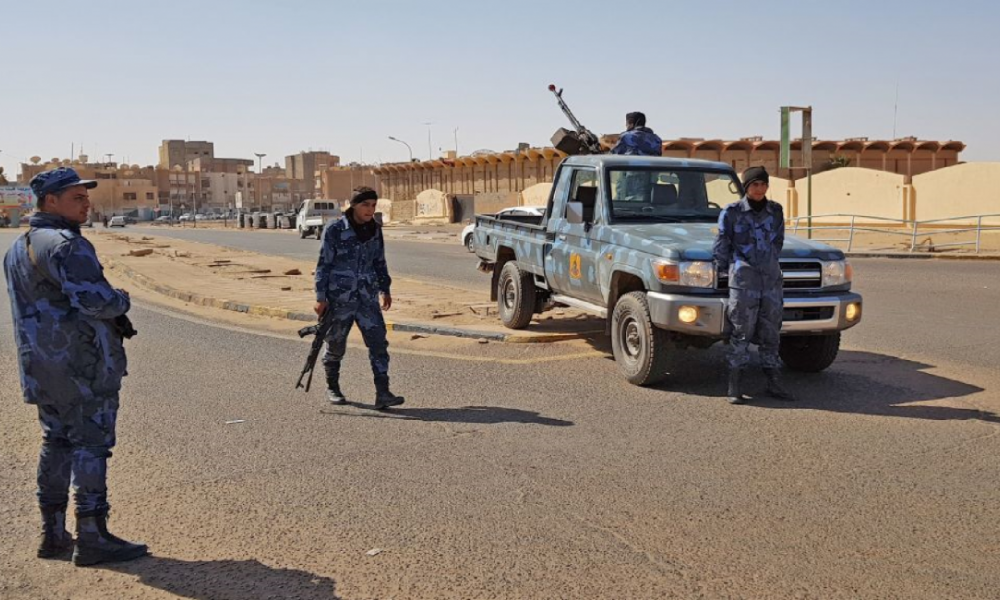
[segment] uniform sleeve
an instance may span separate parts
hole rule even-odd
[[[374,265],[379,291],[384,294],[390,294],[391,282],[391,278],[388,272],[387,263],[385,257],[385,245],[381,227],[378,228],[379,245],[379,250]]]
[[[774,245],[778,253],[782,252],[785,236],[785,221],[781,205],[776,203],[777,211],[776,210],[777,226],[777,233],[774,241]]]
[[[92,246],[77,237],[62,244],[47,258],[48,272],[56,275],[63,292],[69,299],[71,305],[85,315],[94,319],[109,320],[125,314],[130,308],[130,300],[125,294],[113,288],[103,276],[103,270]]]
[[[613,147],[611,149],[609,153],[619,155],[627,153],[629,143],[628,140],[628,132],[624,132],[618,139]]]
[[[724,271],[728,270],[730,264],[732,259],[732,226],[728,217],[729,213],[728,208],[720,213],[718,225],[718,232],[714,243],[713,250],[715,261],[718,267]]]
[[[325,227],[322,237],[322,241],[321,248],[317,265],[315,272],[315,284],[316,300],[319,302],[327,301],[327,292],[329,288],[329,279],[331,270],[336,252],[335,245],[333,241],[335,235],[333,232],[333,222]]]

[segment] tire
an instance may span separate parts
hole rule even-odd
[[[838,354],[841,337],[840,331],[832,334],[809,336],[786,336],[781,339],[779,351],[780,358],[789,369],[796,371],[815,373],[825,370],[834,362]]]
[[[469,253],[475,253],[474,238],[474,234],[469,234],[464,241],[464,243]]]
[[[665,378],[669,359],[669,340],[666,332],[655,326],[652,322],[645,292],[632,292],[620,297],[614,308],[611,325],[613,354],[620,369],[630,383],[640,386],[645,386],[657,383]]]
[[[318,227],[316,228],[315,229],[315,236],[316,240],[322,240],[323,229],[322,227]]]
[[[499,315],[504,326],[511,329],[524,329],[529,325],[534,313],[536,298],[536,290],[533,278],[531,274],[519,268],[515,262],[511,261],[505,264],[498,279],[497,299]]]
[[[299,231],[300,239],[304,239],[308,236],[308,232],[306,229],[300,228],[299,227]]]

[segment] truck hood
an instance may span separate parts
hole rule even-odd
[[[609,228],[612,233],[611,243],[630,249],[676,260],[711,260],[714,241],[719,227],[714,223],[647,223],[645,224],[617,224]],[[786,235],[781,258],[809,258],[823,260],[844,260],[844,254],[840,250],[824,244],[797,237]]]

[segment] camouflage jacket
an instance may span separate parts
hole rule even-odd
[[[371,240],[361,243],[346,215],[339,220],[330,222],[325,228],[322,237],[322,246],[315,274],[316,300],[334,303],[346,303],[361,298],[378,300],[378,293],[390,293],[391,279],[388,272],[381,226],[377,224],[378,232]]]
[[[662,140],[650,129],[646,127],[640,127],[622,133],[614,147],[610,150],[611,154],[624,155],[633,155],[662,156]]]
[[[39,212],[31,218],[29,232],[17,238],[5,256],[4,269],[12,310],[24,400],[32,404],[71,404],[95,400],[118,391],[127,367],[123,341],[112,320],[130,310],[130,300],[125,294],[113,288],[106,280],[92,244],[81,235],[79,227],[60,217]]]
[[[729,288],[765,291],[782,288],[782,276],[779,259],[784,243],[785,226],[782,206],[768,199],[765,209],[757,213],[751,207],[745,195],[740,201],[729,205],[720,213],[718,233],[714,245],[714,256],[718,268],[729,271]]]

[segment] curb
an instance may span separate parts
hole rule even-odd
[[[852,258],[881,258],[905,260],[944,260],[967,261],[1000,261],[1000,254],[981,254],[977,255],[971,254],[966,255],[956,254],[930,254],[926,253],[922,254],[891,252],[875,252],[856,251],[852,252],[845,252],[845,256]]]
[[[143,287],[162,295],[192,304],[260,316],[265,316],[312,323],[317,320],[315,313],[299,312],[216,298],[179,290],[163,285],[119,262],[112,259],[105,259],[106,266]],[[387,330],[392,331],[454,337],[519,344],[544,343],[586,339],[586,333],[549,334],[538,335],[511,334],[499,332],[487,332],[461,328],[417,323],[406,323],[386,321]]]

